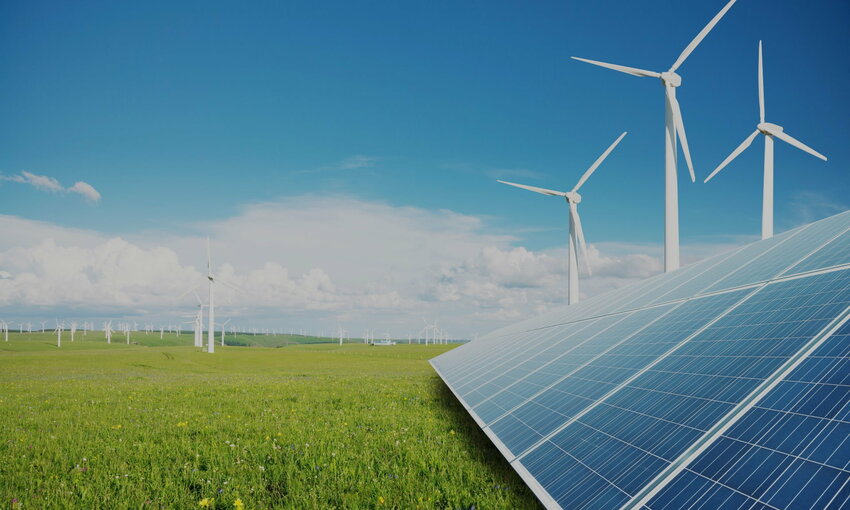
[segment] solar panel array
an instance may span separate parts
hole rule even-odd
[[[788,232],[494,332],[431,360],[435,370],[547,508],[749,509],[788,508],[850,508],[850,211]]]

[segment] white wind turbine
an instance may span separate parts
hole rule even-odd
[[[231,319],[227,319],[225,322],[220,325],[221,329],[220,340],[220,345],[223,347],[225,344],[224,340],[225,340],[226,325],[229,323]]]
[[[623,132],[597,159],[585,172],[571,191],[565,192],[546,189],[503,181],[498,182],[546,195],[564,197],[569,207],[570,214],[569,218],[568,261],[568,271],[569,283],[568,300],[569,304],[576,304],[579,299],[578,266],[577,247],[581,248],[581,256],[588,274],[592,274],[587,254],[585,240],[577,207],[581,200],[581,196],[578,192],[579,189],[621,141],[628,132]]]
[[[730,0],[716,16],[704,27],[684,50],[667,72],[656,72],[575,57],[573,59],[611,69],[639,77],[651,77],[660,79],[665,89],[665,233],[664,260],[665,272],[673,271],[679,268],[678,185],[677,180],[677,139],[681,141],[682,148],[692,181],[696,181],[684,127],[680,106],[676,97],[676,88],[681,85],[681,77],[675,72],[698,45],[733,5],[736,0]]]
[[[57,318],[56,322],[57,342],[57,347],[61,347],[61,334],[64,327],[64,322],[60,324]]]
[[[762,239],[773,237],[773,227],[774,155],[774,137],[778,138],[793,146],[825,161],[826,157],[798,140],[785,133],[783,127],[772,123],[765,122],[764,82],[763,73],[762,42],[759,42],[758,77],[759,111],[759,121],[754,132],[749,135],[704,181],[707,182],[750,146],[758,134],[763,134],[765,142],[763,186],[762,223]]]

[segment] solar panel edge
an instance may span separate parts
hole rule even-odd
[[[544,507],[548,510],[564,510],[563,508],[552,496],[532,475],[518,459],[510,463],[510,465],[532,491]]]
[[[483,429],[486,425],[467,403],[455,390],[441,371],[435,364],[434,362],[436,358],[429,360],[429,363],[440,378],[464,408],[472,417],[478,426]]]
[[[672,481],[718,439],[748,411],[759,402],[780,382],[850,319],[850,305],[846,308],[775,371],[713,426],[699,439],[676,459],[663,471],[654,478],[621,509],[632,510],[645,507],[653,497]]]

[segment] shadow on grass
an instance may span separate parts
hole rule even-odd
[[[444,382],[437,376],[432,381],[432,392],[437,398],[441,407],[446,411],[453,428],[459,436],[466,454],[471,458],[477,461],[483,467],[490,470],[490,478],[498,481],[496,485],[503,490],[509,490],[514,492],[523,499],[528,501],[526,508],[543,508],[532,492],[525,484],[501,453],[474,420]]]

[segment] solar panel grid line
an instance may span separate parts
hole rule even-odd
[[[631,333],[624,336],[622,339],[573,369],[567,372],[554,381],[510,409],[510,410],[489,422],[488,427],[509,415],[518,409],[527,402],[555,387],[561,382],[585,368],[604,355],[646,329],[659,320],[670,313],[683,303],[680,303],[648,322]],[[638,312],[626,314],[621,320],[609,325],[595,334],[589,341],[591,341],[622,324],[627,320],[634,317],[636,313],[646,311],[644,310]],[[510,462],[517,456],[512,453],[507,458]],[[567,353],[552,361],[556,362],[564,357]],[[521,421],[517,416],[512,418]],[[542,407],[547,407],[542,404],[538,404]]]
[[[460,396],[455,390],[452,385],[448,383],[446,378],[442,374],[439,368],[434,364],[434,360],[430,360],[429,362],[434,369],[438,376],[442,379],[453,394],[467,411],[473,418],[479,426],[483,428],[485,424]]]
[[[572,444],[577,445],[576,448],[582,455],[586,455],[590,452],[599,452],[591,454],[596,458],[592,461],[596,467],[604,467],[598,462],[605,462],[609,459],[621,457],[624,453],[626,457],[633,456],[615,445],[610,445],[599,444],[588,450],[588,446],[582,446],[576,441],[585,442],[596,443],[595,439],[578,433],[584,425],[579,425],[572,427],[568,427],[565,431],[573,430],[566,434],[559,434],[560,437],[556,437],[552,442],[562,445],[568,450],[573,450],[572,446],[567,446]],[[650,437],[648,442],[641,439],[633,434],[631,439],[626,435],[620,435],[628,430],[618,430],[625,426],[630,428],[629,424],[617,417],[617,413],[612,414],[601,409],[601,412],[594,412],[592,420],[601,423],[605,422],[599,422],[599,418],[605,420],[614,427],[614,432],[618,437],[622,437],[636,445],[649,444],[655,443],[656,446],[652,446],[652,450],[660,452],[665,450],[669,450],[669,445],[665,445],[665,441],[656,434],[652,439],[652,430],[658,430],[658,426],[642,427],[636,428],[632,427],[632,432],[640,434],[644,434],[645,437]],[[562,491],[563,485],[560,481],[556,481],[550,476],[537,470],[541,469],[541,466],[545,466],[545,457],[550,454],[546,453],[540,454],[536,452],[529,462],[536,465],[535,469],[529,468],[532,473],[539,474],[543,477],[542,482],[545,487],[555,490],[560,495],[554,496],[563,501],[574,501],[575,490],[571,489]],[[762,299],[750,304],[746,309],[742,309],[737,315],[737,317],[733,317],[725,321],[724,327],[720,329],[721,331],[725,328],[746,323],[751,322],[747,317],[754,311],[762,310],[764,307],[762,304],[765,299],[775,299],[782,296],[775,292],[766,294]],[[638,491],[643,484],[635,486],[635,474],[639,472],[633,471],[630,466],[620,462],[618,466],[613,467],[614,470],[620,470],[620,474],[615,475],[611,468],[605,467],[604,470],[618,479],[623,479],[623,473],[629,478],[631,478],[631,489],[634,493]],[[837,279],[825,279],[821,278],[817,286],[799,286],[795,287],[805,291],[810,292],[814,290],[821,291],[816,288],[824,288],[824,282],[826,285],[825,290],[829,291],[830,289],[834,290]],[[627,402],[630,400],[634,401],[629,394],[619,395],[614,401],[621,402]],[[680,434],[676,434],[679,439],[670,439],[673,441],[678,442],[682,449],[691,443],[689,439],[685,444],[681,444],[681,439],[688,439]],[[563,480],[568,480],[574,470],[570,467],[569,470],[564,472]],[[782,320],[769,314],[763,314],[767,320],[771,321]],[[801,309],[801,313],[798,313],[798,317],[806,317],[810,316],[805,309]],[[672,456],[664,455],[672,460],[678,453],[678,445],[672,453]],[[644,466],[651,468],[650,471],[660,472],[661,467],[656,468],[652,467],[648,464]],[[768,347],[774,342],[761,342],[762,345]],[[734,293],[734,300],[740,299],[740,293]],[[701,428],[705,430],[714,422],[712,421]],[[818,330],[827,323],[823,321],[818,326]],[[727,298],[726,303],[730,304],[733,300]],[[728,337],[729,336],[724,334],[718,338]],[[832,296],[828,291],[824,296]],[[694,352],[689,349],[684,353],[689,353]],[[587,423],[586,419],[582,417],[581,421]],[[610,421],[611,416],[615,418],[615,421]],[[644,425],[647,425],[646,420],[642,420]],[[696,438],[694,434],[689,435],[694,439]],[[646,478],[655,474],[651,472]],[[661,445],[662,451],[656,448]],[[613,429],[606,428],[610,433]],[[623,465],[627,471],[622,471]],[[715,310],[712,310],[711,318]],[[813,335],[818,331],[813,331],[812,334]],[[641,423],[640,419],[635,423]],[[556,461],[552,458],[550,462]],[[743,322],[739,319],[744,318]],[[708,338],[715,335],[711,334]],[[840,280],[842,283],[846,280]],[[633,474],[629,474],[630,470]],[[752,387],[756,386],[753,383]],[[725,410],[720,415],[724,414]],[[665,428],[661,427],[662,431]],[[562,459],[557,462],[562,462]],[[526,463],[527,467],[530,464]],[[548,481],[543,481],[547,479],[548,477]],[[644,471],[647,470],[640,468]],[[643,475],[639,475],[641,478]],[[666,412],[664,415],[667,416]],[[587,416],[590,417],[589,413]]]
[[[466,376],[455,381],[459,392],[465,395],[469,392],[474,391],[493,379],[494,377],[487,378],[488,374],[511,363],[520,363],[536,355],[541,344],[545,350],[546,342],[552,341],[560,332],[555,328],[548,328],[544,330],[537,330],[530,333],[532,339],[522,342],[516,341],[509,345],[507,349],[497,350],[492,348],[487,350],[495,357],[490,364],[479,366],[469,372]],[[523,352],[529,357],[520,361],[513,357],[518,352]],[[589,321],[580,330],[593,322]],[[569,334],[570,338],[576,332]]]
[[[835,240],[839,238],[850,230],[849,226],[836,234],[823,243],[819,244],[817,248],[809,252],[804,256],[787,267],[776,276],[782,276],[788,273],[805,261],[818,253],[825,247]],[[842,265],[838,263],[835,267]],[[829,269],[827,268],[818,268],[821,269]]]
[[[785,237],[782,241],[738,269],[727,274],[701,292],[709,292],[716,289],[736,287],[744,283],[753,283],[761,281],[768,281],[783,274],[795,265],[820,249],[847,229],[841,217],[832,217],[800,227]],[[803,254],[789,262],[788,258],[799,253]],[[826,237],[826,241],[812,242]],[[834,229],[838,230],[830,235]],[[810,247],[814,244],[815,248]]]
[[[726,258],[705,271],[701,275],[686,282],[665,294],[663,300],[668,301],[673,301],[684,298],[699,295],[712,285],[722,278],[746,265],[750,264],[789,238],[797,234],[800,229],[795,229],[756,243],[745,245]],[[658,303],[663,298],[659,297],[654,300]]]
[[[748,502],[760,506],[757,508],[763,508],[773,510],[781,510],[783,509],[762,502],[752,496],[733,487],[721,483],[717,483],[718,487],[722,487],[739,496]],[[718,510],[718,508],[723,508],[723,504],[712,500],[706,496],[705,501],[696,501],[691,505],[687,507],[687,510],[699,510],[703,509],[710,510]],[[653,510],[653,507],[649,506],[644,506],[643,509],[648,510]],[[678,508],[675,510],[682,510],[684,509]],[[751,505],[749,509],[754,508]],[[740,506],[737,508],[745,508]],[[726,500],[728,502],[728,496]],[[706,506],[710,504],[711,506]]]
[[[604,351],[573,370],[565,374],[560,378],[542,389],[528,398],[529,400],[554,386],[559,382],[568,377],[589,364],[612,349],[621,344],[639,332],[641,330],[636,330],[633,335],[629,335],[619,342],[613,345]],[[589,337],[583,342],[577,345],[572,349],[551,360],[543,366],[538,369],[538,371],[553,364],[577,348],[583,346],[622,322],[633,315],[630,313],[625,313],[619,321],[611,324]],[[493,423],[520,406],[517,405],[493,420]],[[669,311],[655,319],[658,320],[674,309],[672,307]],[[522,379],[525,379],[537,371],[528,374]],[[645,327],[648,327],[653,322],[647,323]],[[497,393],[488,398],[496,397]],[[508,390],[508,386],[501,391]]]
[[[850,239],[850,230],[848,230],[823,247],[816,253],[794,266],[791,270],[798,273],[803,273],[821,268],[833,267],[845,264],[850,261],[850,254],[847,249],[848,239]]]
[[[663,315],[658,317],[639,330],[625,336],[618,342],[610,346],[590,359],[571,370],[563,374],[556,380],[543,387],[538,391],[497,418],[490,422],[494,423],[517,410],[529,401],[534,401],[536,397],[548,391],[557,386],[565,380],[573,376],[578,372],[586,368],[600,358],[605,356],[613,349],[618,347],[649,327],[657,321],[665,317],[668,313],[673,311],[672,307],[668,312]],[[596,336],[602,335],[611,329],[621,324],[621,322],[609,326],[605,331],[600,331]],[[560,361],[560,358],[552,361],[554,363]],[[633,318],[633,313],[628,315]],[[547,406],[537,403],[543,407]]]
[[[527,344],[521,344],[515,341],[516,334],[501,339],[498,342],[494,341],[484,344],[477,345],[478,349],[486,349],[489,356],[500,355],[499,359],[516,350],[520,350]],[[487,369],[487,366],[480,365],[471,370],[460,365],[450,372],[453,375],[465,369],[464,374],[458,378],[455,378],[454,382],[458,389],[464,384],[475,377],[481,372]],[[468,350],[466,353],[459,350],[453,350],[445,354],[459,353],[458,357],[460,362],[462,360],[477,357],[478,353],[474,350]],[[436,359],[441,360],[447,359],[445,355]]]
[[[689,335],[675,344],[672,348],[668,350],[649,364],[606,393],[593,404],[584,409],[540,440],[516,458],[522,458],[539,446],[596,407],[663,360],[672,353],[676,351],[684,345],[691,339],[698,335],[713,325],[750,298],[754,294],[764,287],[761,286],[743,296],[736,302],[732,305]]]
[[[697,262],[689,266],[682,267],[680,274],[682,281],[650,301],[649,305],[666,303],[662,298],[679,288],[696,279],[741,251],[746,246],[742,246],[721,254]],[[687,270],[693,268],[695,274],[691,275]],[[658,285],[652,289],[655,291],[664,285]],[[633,304],[638,299],[634,299],[627,304]],[[670,274],[677,274],[676,271]],[[647,293],[639,297],[644,297]]]
[[[558,444],[553,444],[553,446],[575,461],[594,474],[622,493],[627,496],[630,494],[627,491],[617,485],[614,481],[607,478],[601,473],[569,452],[563,449]],[[619,440],[618,438],[608,435],[608,436],[615,440]],[[603,431],[603,435],[606,435]]]
[[[832,508],[832,505],[839,497],[844,491],[846,487],[850,486],[850,478],[848,478],[839,489],[835,492],[830,500],[826,504],[825,508]],[[845,508],[849,506],[846,498],[841,508]]]
[[[784,363],[767,379],[757,387],[742,401],[710,429],[698,440],[652,480],[620,510],[625,510],[643,507],[662,489],[734,424],[803,361],[845,323],[850,319],[850,305],[846,309],[828,324],[793,356]]]
[[[784,416],[794,415],[825,422],[849,423],[830,416],[850,405],[846,394],[836,400],[829,410],[820,409],[821,415],[795,413],[788,411],[809,400],[829,401],[817,392],[818,385],[845,386],[829,382],[833,375],[846,375],[847,366],[836,361],[825,371],[815,371],[818,377],[808,379],[807,374],[798,374],[797,381],[789,374],[779,385],[805,382],[807,390],[794,400],[788,400],[776,397],[774,401],[782,402],[781,409],[754,405],[753,409],[773,413],[776,419],[760,420],[755,423],[762,425],[751,441],[747,441],[741,438],[741,434],[723,434],[724,440],[747,445],[750,451],[763,450],[788,458],[798,460],[796,464],[787,463],[782,473],[766,477],[761,473],[762,478],[773,479],[772,484],[763,490],[763,494],[772,497],[771,489],[782,480],[777,491],[784,489],[792,478],[787,473],[793,466],[797,472],[802,468],[803,463],[813,464],[827,470],[838,470],[846,474],[850,474],[846,468],[849,463],[842,457],[843,462],[839,464],[830,464],[813,458],[812,453],[827,441],[830,431],[826,426],[820,428],[812,426],[808,421],[799,421],[792,431],[782,428]],[[686,470],[696,477],[700,477],[712,484],[716,483],[729,487],[721,481],[736,474],[735,467],[740,471],[749,468],[743,463],[739,463],[736,456],[730,454],[712,478],[691,469]],[[795,437],[796,430],[806,428],[802,441],[797,442],[798,455],[790,451],[772,448],[767,445],[772,434],[780,434],[784,437]],[[843,328],[829,337],[825,342],[831,343],[850,340],[850,335],[841,333],[849,328]],[[803,364],[822,357],[817,355],[819,351],[815,351],[793,372],[798,372],[803,369]],[[846,350],[841,356],[831,356],[840,361],[850,361],[850,350]],[[832,445],[831,450],[841,452],[841,445]],[[806,488],[813,481],[814,477],[810,477],[802,487]],[[850,440],[850,435],[844,435],[842,445]],[[832,499],[838,498],[841,488],[833,494]],[[850,481],[850,476],[847,476],[842,488]],[[765,505],[770,503],[759,498]],[[802,456],[806,451],[810,453],[806,456]],[[771,402],[764,402],[768,407]],[[833,454],[826,460],[832,459]]]
[[[561,506],[542,486],[537,480],[521,463],[518,462],[511,465],[517,473],[532,491],[541,503],[549,510],[564,510]]]

